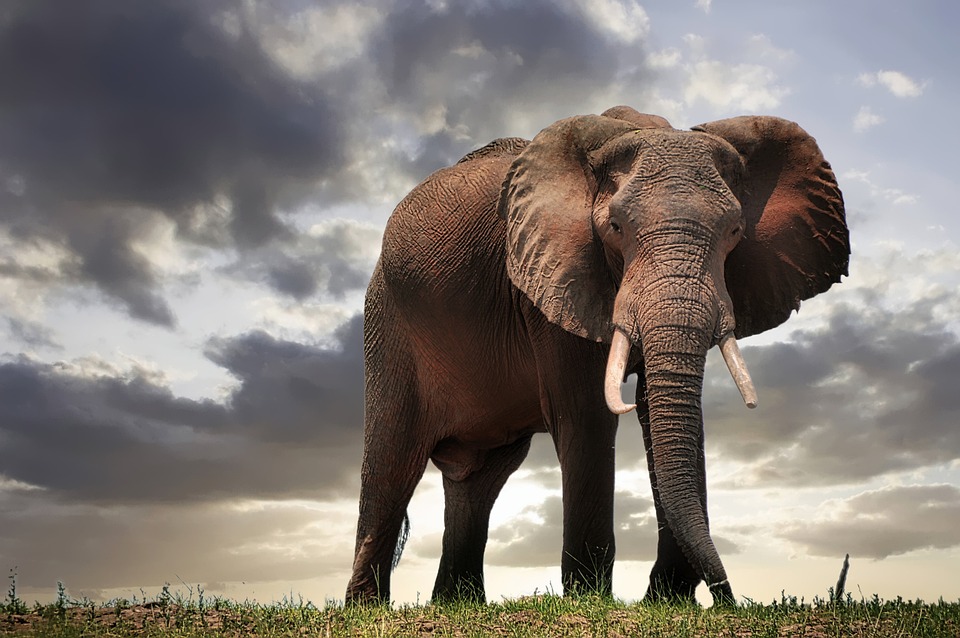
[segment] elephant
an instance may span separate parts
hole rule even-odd
[[[364,310],[365,412],[359,512],[353,567],[345,598],[346,603],[390,602],[390,576],[409,531],[406,507],[430,460],[441,472],[445,503],[442,548],[432,599],[485,599],[483,565],[491,509],[507,478],[521,465],[536,432],[551,435],[561,469],[563,520],[561,567],[563,592],[611,595],[614,554],[614,448],[618,416],[636,408],[642,431],[658,526],[657,553],[645,599],[693,599],[696,586],[705,581],[715,604],[735,604],[734,594],[709,530],[701,400],[706,353],[717,344],[749,408],[758,400],[736,340],[779,326],[806,299],[825,291],[847,274],[850,248],[842,195],[832,169],[813,138],[794,122],[771,116],[732,117],[680,130],[661,117],[618,105],[598,115],[577,115],[548,125],[531,140],[500,138],[430,175],[400,202],[387,222],[380,256],[366,294]],[[621,383],[634,372],[638,379],[634,404],[621,399]]]

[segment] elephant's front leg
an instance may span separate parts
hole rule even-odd
[[[562,579],[565,595],[593,592],[608,595],[612,593],[612,574],[615,551],[613,518],[616,418],[606,407],[603,395],[603,373],[607,354],[602,346],[570,335],[555,327],[547,326],[536,347],[541,387],[541,406],[547,427],[553,437],[561,467],[563,497],[563,552],[561,560]]]
[[[649,414],[646,401],[643,379],[638,382],[637,395],[637,411],[642,430],[648,466],[648,470],[658,524],[658,537],[657,558],[650,574],[650,583],[645,596],[645,600],[657,602],[671,600],[694,601],[696,589],[702,579],[683,553],[667,520],[661,503],[653,457]],[[706,495],[705,480],[705,462],[703,450],[703,439],[701,430],[700,451],[698,458],[698,468],[701,494]],[[700,504],[706,512],[706,505],[705,501]]]
[[[616,416],[599,418],[595,415],[581,413],[568,419],[562,419],[562,432],[557,440],[557,449],[562,472],[563,508],[563,553],[561,561],[562,580],[565,594],[598,593],[604,595],[612,595],[612,575],[615,553],[615,543],[613,522]]]

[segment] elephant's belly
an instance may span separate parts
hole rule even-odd
[[[487,451],[509,445],[535,432],[545,431],[540,404],[537,376],[531,357],[506,357],[505,352],[479,340],[459,341],[455,350],[434,339],[430,346],[420,348],[417,357],[418,394],[420,416],[432,425],[435,444],[431,457],[445,475],[456,480],[468,475],[482,464]]]
[[[431,454],[431,459],[446,477],[455,480],[462,480],[484,465],[489,451],[513,444],[520,439],[545,430],[536,392],[518,393],[516,387],[499,387],[497,391],[483,392],[466,392],[457,397],[441,392],[432,395],[444,415],[443,424],[436,436],[438,440]]]
[[[421,374],[419,396],[422,403],[421,412],[437,425],[437,439],[453,438],[465,444],[485,449],[499,447],[510,443],[526,433],[543,430],[538,387],[535,373],[523,374],[505,367],[493,372],[482,370],[476,365],[472,367],[460,366],[453,368],[440,366],[433,360],[433,369],[427,374]]]
[[[479,442],[472,442],[463,440],[457,437],[443,439],[437,443],[431,454],[431,460],[446,478],[456,481],[463,480],[488,463],[489,453],[493,450],[510,445],[537,432],[543,431],[542,426],[537,425],[525,430],[516,430],[509,432],[510,436],[505,439],[501,439],[497,445],[490,445],[491,441],[483,439]]]

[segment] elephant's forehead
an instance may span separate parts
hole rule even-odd
[[[720,187],[723,181],[712,147],[703,141],[678,137],[663,137],[662,143],[645,144],[641,147],[633,164],[629,183],[631,187],[646,191],[654,191],[664,188],[672,190],[685,184]]]
[[[715,214],[723,215],[739,206],[738,200],[730,185],[736,183],[738,177],[728,169],[728,164],[718,160],[716,145],[706,136],[667,133],[645,136],[637,148],[630,167],[615,180],[618,184],[607,205],[612,209],[631,210],[636,214],[658,216],[677,209],[683,209],[710,217]]]
[[[714,139],[698,133],[674,130],[642,130],[635,133],[638,139],[638,156],[640,167],[662,170],[666,168],[677,170],[716,167],[717,155],[723,152]]]

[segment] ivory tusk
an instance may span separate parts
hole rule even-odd
[[[723,358],[738,388],[747,407],[752,409],[756,407],[758,403],[757,394],[735,338],[732,332],[722,337],[719,344]]]
[[[631,347],[629,337],[621,330],[617,328],[614,333],[612,341],[605,374],[605,397],[607,405],[611,412],[619,415],[627,413],[635,409],[637,404],[624,404],[621,395],[621,387]]]

